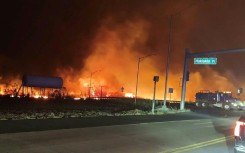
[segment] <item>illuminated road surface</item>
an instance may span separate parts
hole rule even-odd
[[[10,133],[0,134],[0,152],[3,153],[179,153],[183,152],[190,153],[232,153],[234,141],[232,135],[234,123],[237,117],[223,118],[204,117],[199,119],[178,121],[172,121],[158,122],[134,124],[91,127],[68,129],[54,130],[42,131],[28,132]]]

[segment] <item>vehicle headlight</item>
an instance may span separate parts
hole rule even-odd
[[[232,103],[234,107],[235,106],[236,108],[237,104],[236,103]]]

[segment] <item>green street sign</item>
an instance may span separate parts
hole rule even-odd
[[[216,65],[217,63],[217,58],[212,57],[210,58],[194,58],[194,64],[201,65]]]

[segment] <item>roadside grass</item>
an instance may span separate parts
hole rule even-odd
[[[162,115],[167,114],[184,112],[188,112],[189,110],[182,111],[174,107],[169,107],[169,109],[162,109],[162,103],[160,102],[156,103],[156,108],[154,114],[152,114],[151,109],[152,105],[152,101],[148,99],[138,99],[135,106],[134,99],[130,98],[110,98],[94,99],[78,100],[76,101],[72,99],[38,99],[24,98],[20,98],[0,97],[0,120],[8,120],[31,119],[35,119],[58,118],[72,118],[87,117],[110,116],[114,116],[137,115]]]

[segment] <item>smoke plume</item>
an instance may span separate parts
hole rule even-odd
[[[243,48],[245,39],[244,18],[245,11],[243,7],[245,3],[243,0],[218,0],[214,1],[206,0],[151,0],[110,0],[102,2],[98,0],[87,1],[73,0],[75,1],[57,0],[49,1],[13,0],[4,2],[0,7],[0,16],[3,22],[0,26],[1,35],[0,56],[0,78],[1,90],[8,84],[20,84],[20,80],[23,74],[31,74],[51,76],[61,76],[64,80],[64,85],[71,95],[87,96],[90,86],[93,95],[98,96],[102,93],[105,96],[121,96],[127,93],[135,94],[138,58],[154,54],[140,61],[138,92],[138,97],[153,98],[153,76],[159,75],[160,79],[157,85],[156,99],[163,99],[164,91],[167,54],[169,42],[170,16],[173,16],[172,24],[170,54],[170,62],[168,82],[168,87],[175,88],[171,98],[178,101],[181,94],[181,83],[185,49],[189,48],[191,52],[199,52],[226,49]],[[190,80],[187,84],[187,100],[194,100],[195,93],[201,90],[220,91],[231,91],[235,94],[238,87],[244,87],[243,76],[244,59],[245,53],[217,55],[218,65],[211,66],[193,65],[193,60],[189,62]],[[166,98],[170,98],[169,93]]]

